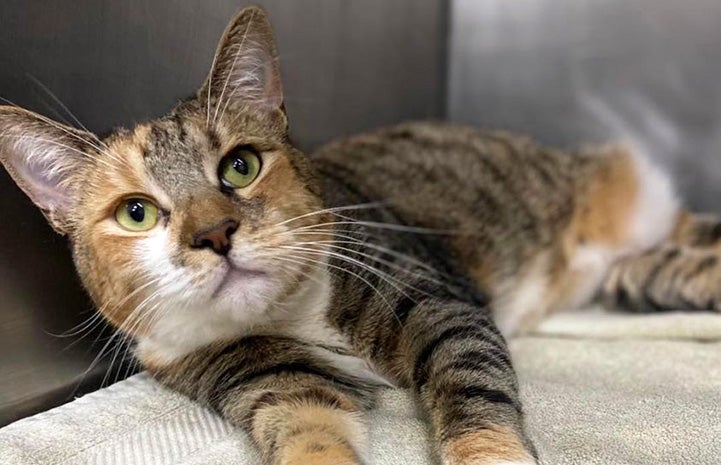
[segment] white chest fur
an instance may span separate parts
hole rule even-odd
[[[245,317],[239,317],[243,312],[230,312],[218,311],[206,305],[186,306],[165,309],[162,317],[156,320],[150,333],[139,338],[136,351],[140,359],[151,359],[158,363],[169,363],[211,343],[237,338],[250,334],[269,334],[286,335],[316,343],[337,346],[346,344],[343,338],[334,330],[328,326],[324,318],[330,299],[330,284],[328,274],[320,268],[313,277],[294,294],[281,304],[272,306],[262,313],[251,313]]]

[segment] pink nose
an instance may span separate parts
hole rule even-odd
[[[217,224],[193,234],[192,248],[210,248],[216,253],[220,255],[226,255],[231,247],[231,243],[230,239],[232,235],[238,228],[239,223],[235,220],[231,219],[226,219]]]

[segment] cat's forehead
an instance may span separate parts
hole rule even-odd
[[[123,191],[146,189],[152,184],[156,191],[161,190],[170,198],[181,198],[191,196],[199,189],[207,189],[217,175],[216,170],[222,156],[234,147],[241,144],[253,145],[258,151],[284,151],[286,127],[284,118],[260,116],[251,112],[225,112],[222,118],[209,118],[206,109],[198,107],[197,101],[183,102],[167,116],[139,124],[133,128],[118,130],[105,140],[111,152],[123,160],[122,167],[118,166],[114,177],[122,179]],[[103,177],[107,176],[105,164],[100,164]]]
[[[137,125],[133,128],[116,132],[107,141],[110,151],[123,159],[127,175],[150,178],[170,195],[178,195],[181,188],[186,189],[195,182],[200,182],[203,177],[203,161],[208,154],[217,149],[219,144],[215,136],[192,118],[178,115],[171,115],[166,117]]]

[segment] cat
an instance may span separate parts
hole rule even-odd
[[[409,387],[427,417],[435,450],[444,465],[535,464],[539,458],[524,428],[521,401],[505,338],[529,331],[549,312],[573,309],[597,296],[630,311],[657,311],[678,308],[721,310],[721,220],[684,211],[667,174],[630,146],[608,145],[570,152],[546,148],[522,136],[442,123],[408,123],[336,141],[307,157],[290,143],[276,49],[269,21],[261,8],[252,7],[241,10],[228,26],[220,42],[208,77],[195,96],[179,103],[168,115],[101,138],[13,106],[0,106],[0,157],[6,169],[59,233],[68,235],[79,276],[104,318],[135,340],[135,355],[159,382],[213,409],[231,423],[247,431],[268,465],[366,464],[364,413],[380,385]]]

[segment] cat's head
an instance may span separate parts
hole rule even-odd
[[[80,277],[105,318],[136,337],[160,331],[180,339],[196,332],[200,340],[213,339],[214,333],[233,332],[237,327],[261,323],[267,315],[314,282],[312,261],[319,262],[318,255],[296,248],[299,241],[321,237],[329,217],[316,213],[323,204],[306,158],[289,143],[275,46],[267,17],[259,7],[243,9],[229,25],[219,45],[208,77],[196,96],[180,104],[166,116],[111,135],[103,139],[15,107],[0,107],[0,159],[15,181],[39,207],[56,230],[69,236]]]

